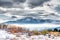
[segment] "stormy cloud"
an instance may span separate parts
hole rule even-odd
[[[13,7],[14,6],[14,7],[16,6],[19,5],[19,8],[21,6],[23,7],[24,4],[27,3],[27,6],[31,8],[34,8],[35,7],[43,5],[43,3],[47,2],[47,1],[50,1],[50,0],[0,0],[0,5],[1,7]],[[21,4],[21,3],[23,3]],[[14,6],[14,5],[16,5]],[[26,5],[25,6],[26,6]]]
[[[0,0],[0,7],[6,7],[6,8],[11,8],[17,6],[17,5],[20,5],[18,7],[19,7],[23,5],[23,4],[26,0]],[[22,3],[22,5],[20,3]],[[16,5],[14,6],[14,5]]]
[[[27,0],[13,0],[14,2],[21,3],[25,2]]]
[[[51,1],[49,0],[30,0],[28,1],[29,7],[34,8],[34,7],[44,5],[42,4],[48,1]]]
[[[4,1],[0,1],[0,7],[12,7],[13,3],[11,2]]]

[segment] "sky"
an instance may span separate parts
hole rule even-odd
[[[60,0],[0,0],[0,23],[2,23],[12,21],[16,21],[20,19],[26,18],[27,17],[31,17],[37,19],[48,19],[56,21],[56,19],[59,23],[60,19]],[[37,24],[38,24],[38,23],[37,22]],[[47,23],[47,25],[48,25],[48,24]],[[55,25],[56,25],[56,24],[55,23]]]

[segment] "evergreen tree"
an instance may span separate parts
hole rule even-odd
[[[54,32],[58,32],[58,29],[56,28],[55,27]]]
[[[60,30],[59,31],[60,33]]]

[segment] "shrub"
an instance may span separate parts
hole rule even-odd
[[[48,30],[42,30],[41,33],[42,34],[44,35],[48,33]]]
[[[34,35],[39,35],[41,33],[37,30],[33,30]]]
[[[58,32],[58,29],[56,28],[55,27],[54,32]]]

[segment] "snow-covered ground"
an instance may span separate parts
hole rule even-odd
[[[50,37],[47,35],[38,35],[28,36],[24,34],[23,35],[19,35],[19,33],[15,34],[12,34],[4,30],[0,30],[0,40],[60,40],[60,36],[56,37],[52,35]],[[17,36],[17,34],[18,34],[18,35]]]
[[[0,30],[0,40],[3,40],[12,39],[16,36],[12,34],[7,32],[8,31],[2,30]]]

